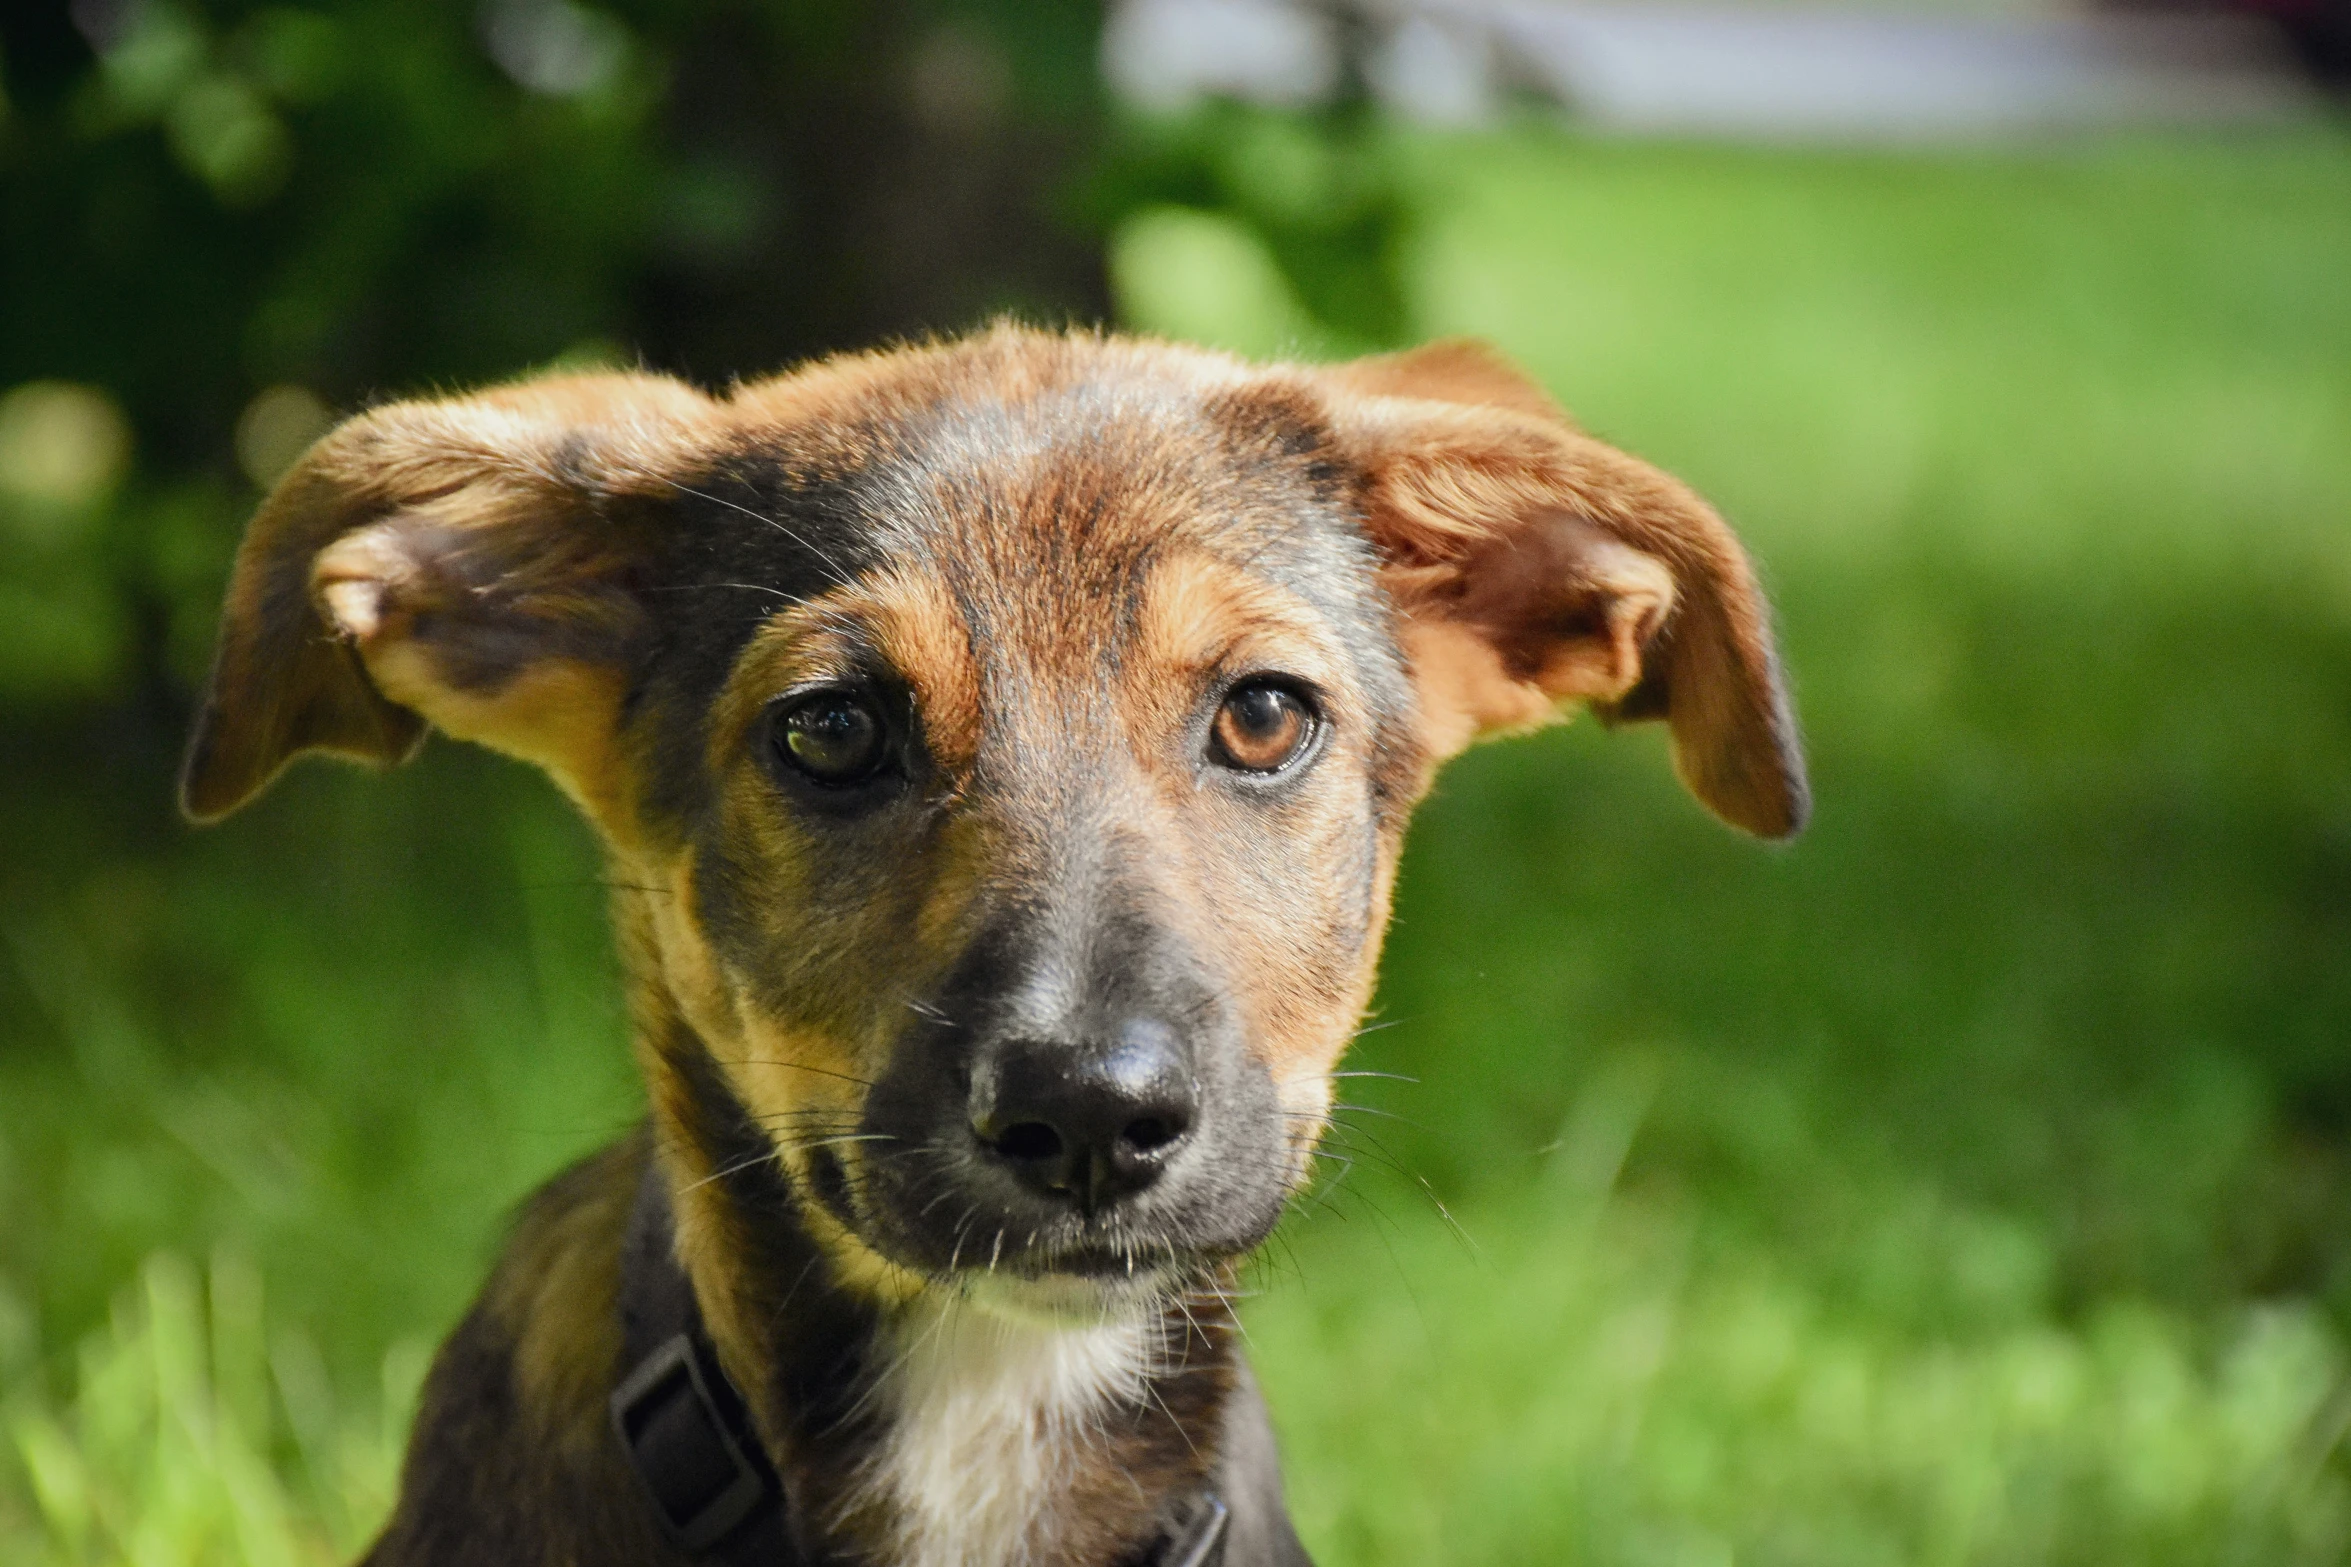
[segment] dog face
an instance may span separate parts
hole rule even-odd
[[[1439,762],[1480,734],[1536,724],[1570,700],[1672,724],[1677,767],[1698,797],[1743,828],[1778,837],[1801,825],[1803,777],[1759,599],[1737,543],[1700,501],[1658,472],[1583,437],[1517,373],[1466,344],[1324,369],[1264,368],[1173,346],[1003,330],[957,344],[832,362],[716,400],[647,375],[539,381],[469,399],[381,408],[329,435],[271,497],[241,552],[183,796],[200,820],[234,809],[302,750],[399,760],[430,724],[546,766],[606,841],[655,1109],[682,1181],[720,1173],[697,1125],[715,1086],[749,1121],[844,1275],[887,1297],[946,1280],[1010,1309],[1110,1308],[1254,1247],[1306,1177],[1338,1060],[1368,997],[1405,817]]]

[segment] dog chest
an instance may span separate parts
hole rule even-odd
[[[1003,1567],[1051,1556],[1074,1474],[1105,1457],[1111,1417],[1143,1400],[1149,1371],[1149,1323],[1139,1319],[1073,1326],[1008,1319],[956,1300],[916,1306],[892,1330],[895,1356],[876,1391],[889,1429],[864,1475],[863,1497],[894,1520],[895,1563],[908,1567]]]

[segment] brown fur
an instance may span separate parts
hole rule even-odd
[[[722,1358],[786,1474],[808,1551],[871,1554],[889,1535],[886,1501],[858,1487],[859,1455],[873,1450],[871,1326],[982,1257],[1028,1247],[1011,1225],[933,1240],[913,1212],[925,1178],[872,1126],[939,1020],[977,1028],[1028,941],[1143,940],[1129,958],[1090,957],[1103,983],[1194,986],[1200,1016],[1237,1042],[1227,1070],[1276,1122],[1200,1208],[1193,1281],[1162,1304],[1181,1347],[1061,1494],[1058,1549],[1082,1563],[1130,1550],[1158,1504],[1253,1439],[1221,1283],[1305,1174],[1338,1059],[1369,995],[1406,815],[1439,762],[1479,736],[1529,727],[1581,699],[1610,717],[1664,717],[1683,779],[1718,814],[1765,836],[1794,832],[1806,812],[1801,762],[1752,570],[1726,526],[1678,482],[1579,433],[1544,393],[1481,346],[1457,343],[1330,368],[1265,368],[1170,345],[1002,329],[965,342],[835,360],[714,399],[657,376],[585,376],[373,411],[326,437],[268,500],[241,550],[183,788],[191,817],[226,815],[304,750],[396,762],[430,724],[544,766],[604,838],[654,1132],[548,1189],[437,1375],[383,1562],[437,1559],[435,1509],[499,1506],[459,1473],[488,1444],[516,1501],[484,1537],[555,1560],[622,1560],[564,1513],[572,1488],[614,1483],[601,1399],[615,1378],[614,1263],[634,1173],[654,1159],[671,1187],[678,1250]],[[884,819],[778,785],[767,725],[787,693],[848,685],[902,694],[904,798]],[[1203,769],[1204,701],[1266,670],[1310,693],[1321,724],[1310,758],[1277,787]],[[1279,1520],[1235,1525],[1281,1560]]]

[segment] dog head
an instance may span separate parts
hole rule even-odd
[[[595,825],[610,853],[653,1102],[681,1183],[718,1173],[692,1125],[713,1084],[740,1109],[843,1273],[886,1295],[951,1281],[1011,1304],[1110,1304],[1254,1247],[1304,1179],[1331,1101],[1330,1076],[1368,998],[1404,823],[1437,764],[1479,736],[1536,725],[1577,700],[1612,718],[1665,720],[1681,778],[1718,815],[1766,837],[1801,826],[1806,785],[1762,603],[1737,541],[1687,488],[1578,432],[1535,387],[1479,347],[1457,343],[1330,368],[1264,367],[1164,344],[1002,329],[963,342],[832,361],[716,399],[647,374],[558,379],[366,413],[324,439],[270,497],[241,550],[182,792],[202,821],[235,809],[304,751],[396,762],[433,726],[542,765]]]

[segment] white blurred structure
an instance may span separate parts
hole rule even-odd
[[[1347,36],[1364,39],[1363,79],[1383,103],[1416,120],[1458,124],[1490,118],[1505,91],[1535,92],[1595,126],[1630,131],[1823,140],[1948,139],[2135,124],[2259,122],[2310,113],[2315,100],[2270,33],[2251,20],[2181,14],[2126,16],[2025,9],[1814,9],[1671,3],[1594,5],[1523,0],[1367,0],[1345,7],[1288,0],[1120,0],[1105,31],[1104,66],[1115,90],[1138,103],[1163,107],[1211,94],[1289,106],[1321,100],[1338,86]]]
[[[1112,6],[1104,28],[1104,69],[1113,89],[1131,100],[1153,108],[1174,108],[1201,96],[1224,96],[1291,108],[1326,98],[1338,82],[1339,50],[1334,24],[1323,12],[1278,0],[1126,0]]]

